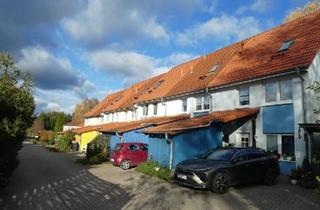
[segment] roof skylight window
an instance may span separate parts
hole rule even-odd
[[[292,39],[285,41],[278,50],[278,52],[281,52],[289,49],[289,47],[293,44],[294,40],[290,40]]]
[[[214,65],[208,72],[209,73],[215,72],[221,65],[223,63],[218,63]]]
[[[122,96],[117,97],[113,102],[117,102],[124,96],[120,95]]]
[[[153,89],[155,89],[159,88],[164,81],[165,80],[161,80],[159,81],[154,85]]]

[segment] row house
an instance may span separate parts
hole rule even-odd
[[[154,154],[155,159],[173,167],[177,162],[173,158],[185,152],[184,146],[190,141],[196,153],[192,152],[186,156],[182,156],[176,160],[189,158],[213,146],[231,145],[243,147],[256,146],[280,154],[283,168],[285,172],[301,164],[304,159],[311,160],[312,154],[307,152],[310,143],[304,137],[303,131],[299,132],[299,124],[312,123],[318,119],[313,110],[317,108],[317,98],[314,92],[306,87],[319,80],[320,62],[320,11],[305,17],[292,21],[210,53],[173,67],[167,72],[135,84],[128,88],[109,95],[104,99],[85,116],[85,126],[104,125],[117,122],[122,125],[135,121],[139,122],[139,132],[147,135],[149,139],[156,139]],[[168,122],[164,125],[157,125],[155,121],[149,128],[141,126],[149,118],[177,116],[183,114],[189,117],[172,122]],[[179,138],[186,133],[177,150],[172,143],[174,138]],[[201,138],[196,141],[198,135],[194,135],[199,129],[203,130]],[[115,135],[119,133],[104,128],[103,132]],[[211,133],[207,135],[204,128],[209,129]],[[213,141],[221,141],[217,144],[209,141],[211,137]],[[196,150],[197,144],[204,149]],[[191,135],[193,140],[188,140]]]

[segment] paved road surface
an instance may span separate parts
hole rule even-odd
[[[133,169],[125,171],[108,163],[90,167],[86,167],[75,163],[75,156],[70,154],[58,153],[51,152],[38,145],[25,144],[19,155],[21,161],[19,166],[12,176],[11,182],[5,190],[0,191],[0,209],[29,209],[33,210],[40,209],[107,209],[114,210],[121,209],[125,210],[132,209],[162,210],[167,209],[180,210],[207,210],[258,209],[269,210],[274,209],[307,210],[320,209],[320,199],[314,196],[312,191],[291,185],[287,177],[281,177],[276,185],[271,187],[259,183],[232,188],[225,195],[219,195],[206,191],[188,189],[138,173]]]
[[[61,153],[50,152],[46,149],[38,145],[25,144],[19,155],[20,163],[18,167],[15,171],[11,179],[11,183],[4,190],[0,191],[0,209],[62,209],[120,209],[126,204],[129,199],[128,194],[122,189],[116,185],[100,179],[89,173],[86,167],[75,163],[74,156]]]

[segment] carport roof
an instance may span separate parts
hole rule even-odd
[[[174,135],[185,132],[189,130],[206,127],[210,126],[213,123],[230,123],[240,119],[241,119],[259,114],[260,108],[241,108],[243,109],[238,109],[223,111],[219,111],[211,113],[207,115],[187,119],[158,126],[142,130],[143,133],[148,134],[165,134]]]
[[[130,131],[148,127],[152,125],[161,125],[181,120],[188,119],[190,116],[186,114],[182,114],[180,115],[171,116],[157,117],[153,117],[135,121],[118,123],[117,125],[113,126],[101,126],[98,130],[98,131],[106,133],[122,133]]]

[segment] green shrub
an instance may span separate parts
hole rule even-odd
[[[108,152],[108,147],[110,139],[109,136],[99,135],[95,138],[95,139],[88,144],[86,154],[86,158],[89,159],[92,157],[96,156],[102,153],[108,156],[109,150]]]
[[[60,138],[58,142],[58,146],[57,148],[61,151],[68,151],[70,149],[71,143],[74,137],[73,134],[66,134],[64,135]]]
[[[136,171],[152,176],[157,177],[164,180],[169,180],[171,175],[171,171],[170,169],[166,167],[162,167],[158,162],[146,162],[141,164],[136,167]]]
[[[87,165],[100,164],[104,162],[108,161],[108,155],[105,153],[100,153],[100,154],[93,156],[89,158],[77,159],[77,162],[81,164]]]

